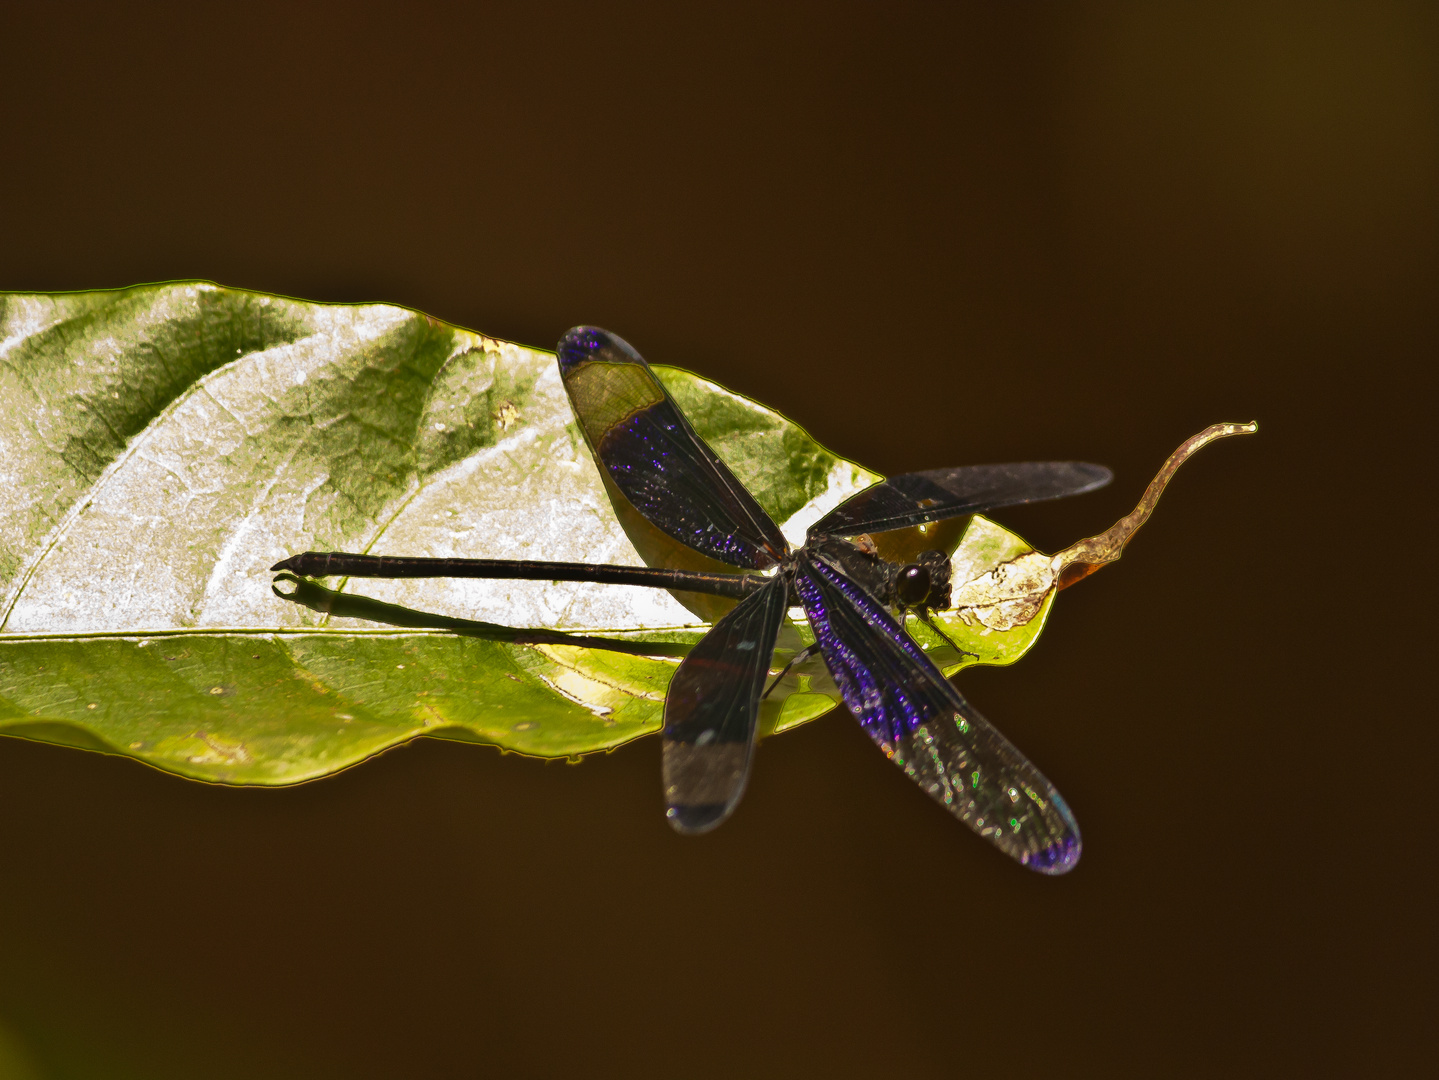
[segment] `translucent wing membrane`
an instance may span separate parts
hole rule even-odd
[[[780,530],[744,487],[695,432],[640,355],[623,340],[598,328],[578,327],[569,331],[558,346],[559,368],[570,400],[594,455],[614,486],[646,520],[681,543],[725,564],[750,569],[765,569],[776,564],[788,550]]]
[[[1010,856],[1043,873],[1062,873],[1074,865],[1080,854],[1079,830],[1060,796],[1037,770],[961,697],[873,596],[820,553],[803,549],[793,563],[793,581],[828,665],[845,701],[883,751],[938,802]],[[641,518],[681,545],[729,566],[760,570],[778,565],[790,552],[777,526],[690,425],[638,353],[622,340],[595,327],[571,329],[558,346],[559,368],[577,417],[614,499],[626,501]],[[788,566],[768,584],[727,613],[688,655],[670,683],[665,708],[663,779],[669,819],[680,832],[704,832],[727,818],[743,792],[753,754],[759,701],[788,599]],[[940,470],[895,477],[850,499],[810,528],[815,538],[892,530],[991,508],[1078,493],[1109,482],[1109,470],[1080,463],[1029,463]]]
[[[705,832],[727,818],[743,793],[753,754],[759,701],[787,603],[787,585],[778,574],[759,592],[745,599],[714,626],[688,654],[670,683],[665,703],[663,741],[663,781],[668,817],[678,831],[688,833]]]
[[[929,794],[980,835],[1023,864],[1045,874],[1062,874],[1077,864],[1082,846],[1078,826],[1064,801],[1046,778],[966,701],[874,598],[818,556],[800,555],[794,582],[825,660],[846,703],[881,750]]]
[[[1001,507],[1079,494],[1107,485],[1113,474],[1102,466],[1079,462],[1031,462],[950,468],[905,474],[890,478],[851,497],[809,528],[809,535],[849,536],[901,528]]]

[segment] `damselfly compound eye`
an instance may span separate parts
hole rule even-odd
[[[930,594],[931,578],[928,568],[919,564],[909,564],[900,571],[895,584],[895,595],[900,604],[911,607],[923,604]]]

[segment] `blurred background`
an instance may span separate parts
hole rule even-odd
[[[1434,365],[1439,337],[1439,9],[1428,3],[619,5],[615,6],[93,5],[8,10],[0,84],[0,291],[94,289],[191,276],[319,301],[394,301],[499,337],[548,348],[574,323],[613,328],[654,361],[687,366],[786,413],[833,450],[886,473],[972,462],[1074,457],[1109,464],[1118,478],[1101,494],[995,515],[1049,552],[1112,524],[1178,442],[1210,422],[1260,420],[1260,435],[1216,444],[1187,465],[1123,561],[1062,595],[1039,646],[1016,667],[971,672],[958,685],[1065,793],[1085,830],[1085,859],[1069,877],[1042,880],[977,841],[886,762],[842,712],[764,744],[743,806],[716,834],[684,840],[662,821],[657,739],[570,767],[424,739],[326,781],[278,792],[205,787],[101,755],[0,738],[0,1076],[43,1078],[872,1076],[1013,1071],[1103,1076],[1374,1075],[1427,1060],[1434,1009],[1434,711],[1427,683]]]

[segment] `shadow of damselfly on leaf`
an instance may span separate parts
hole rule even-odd
[[[1046,874],[1064,874],[1079,860],[1082,839],[1073,814],[1054,786],[957,691],[907,628],[910,617],[963,655],[966,650],[933,619],[936,612],[956,610],[990,630],[1032,618],[1049,596],[1118,558],[1180,463],[1215,438],[1258,430],[1255,424],[1217,424],[1186,441],[1164,465],[1133,512],[1107,531],[1050,556],[1028,551],[963,581],[953,581],[949,553],[925,543],[933,524],[1000,508],[1089,492],[1110,482],[1110,470],[1083,462],[1036,462],[941,469],[892,477],[852,496],[808,527],[804,544],[793,548],[760,504],[697,433],[641,356],[623,340],[597,328],[579,327],[565,335],[557,350],[562,381],[617,515],[646,567],[517,560],[445,559],[309,552],[279,562],[272,569],[310,577],[467,577],[589,582],[665,589],[714,626],[686,652],[669,685],[664,708],[662,781],[668,819],[682,834],[710,831],[731,813],[742,795],[753,759],[761,700],[792,667],[818,652],[845,704],[884,754],[953,815],[1023,865]],[[815,640],[775,673],[775,645],[788,612],[800,607]]]

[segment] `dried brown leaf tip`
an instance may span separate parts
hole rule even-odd
[[[1107,531],[1074,544],[1052,557],[1030,549],[952,586],[951,610],[968,626],[988,632],[1007,632],[1029,624],[1038,614],[1051,593],[1078,582],[1101,567],[1117,560],[1131,537],[1149,517],[1162,492],[1180,465],[1200,448],[1222,437],[1257,432],[1257,423],[1242,424],[1214,424],[1184,442],[1165,462],[1132,512]]]
[[[1255,433],[1258,429],[1258,422],[1213,424],[1182,443],[1170,456],[1150,483],[1135,509],[1103,533],[1078,542],[1053,557],[1052,564],[1060,590],[1073,585],[1101,567],[1118,560],[1131,537],[1149,517],[1160,496],[1180,465],[1201,448],[1219,439],[1234,435]]]

